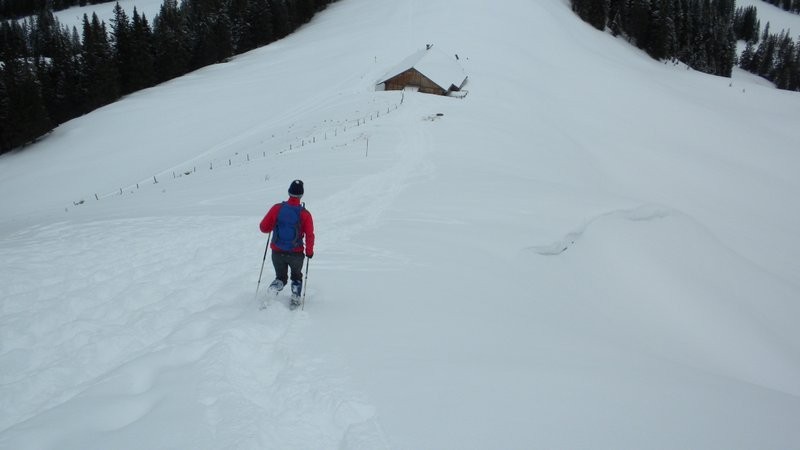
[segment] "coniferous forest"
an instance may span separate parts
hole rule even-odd
[[[572,8],[582,19],[598,29],[610,31],[614,36],[621,36],[656,59],[681,61],[697,71],[728,77],[737,61],[736,43],[739,39],[748,43],[738,60],[739,67],[774,82],[779,89],[800,91],[800,46],[791,37],[788,31],[781,31],[777,34],[770,33],[769,23],[761,33],[756,7],[735,8],[735,0],[572,0]],[[797,11],[800,7],[800,0],[764,0],[788,11]]]
[[[83,17],[82,27],[69,29],[59,24],[50,7],[41,8],[37,14],[25,20],[5,20],[0,23],[0,153],[22,146],[49,132],[57,125],[115,101],[123,95],[172,79],[204,66],[224,61],[231,56],[257,48],[286,36],[308,21],[333,0],[182,0],[164,0],[159,12],[151,21],[134,9],[130,16],[117,4],[109,24],[99,21],[96,15]]]
[[[800,0],[762,0],[782,9],[796,13],[800,13]]]
[[[49,8],[53,11],[58,11],[75,6],[85,6],[88,4],[97,4],[110,2],[110,0],[16,0],[0,0],[0,19],[4,20],[9,19],[16,19],[34,15],[45,8]]]

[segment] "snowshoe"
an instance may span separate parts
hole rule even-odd
[[[278,279],[276,279],[269,285],[268,290],[268,292],[272,293],[273,295],[277,295],[277,293],[281,291],[284,288],[285,284],[282,280]]]
[[[270,301],[273,297],[277,297],[278,293],[283,289],[285,285],[284,282],[276,278],[269,286],[267,290],[268,294],[262,299],[261,304],[259,309],[263,310],[267,308]]]

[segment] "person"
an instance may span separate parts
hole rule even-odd
[[[280,292],[291,279],[291,308],[299,305],[303,281],[302,268],[305,257],[312,258],[314,254],[314,243],[315,239],[313,219],[311,214],[300,201],[304,193],[303,180],[293,180],[288,190],[289,196],[288,200],[272,206],[260,223],[260,231],[266,234],[272,233],[270,245],[272,252],[272,261],[275,271],[275,279],[267,289],[274,294]]]

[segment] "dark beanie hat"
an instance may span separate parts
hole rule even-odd
[[[302,180],[294,180],[291,184],[288,190],[289,195],[293,197],[302,197],[304,193],[304,188]]]

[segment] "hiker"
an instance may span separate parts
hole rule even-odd
[[[291,279],[291,307],[299,306],[303,280],[302,269],[304,257],[312,258],[314,254],[314,244],[315,236],[312,215],[300,201],[304,193],[304,186],[302,180],[294,180],[288,190],[289,197],[287,201],[273,205],[260,223],[260,230],[264,233],[272,233],[270,247],[272,251],[272,261],[275,271],[275,279],[267,289],[276,296]]]

